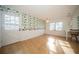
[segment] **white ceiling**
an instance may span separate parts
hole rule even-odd
[[[74,11],[77,11],[75,10],[79,7],[75,5],[8,5],[7,7],[15,8],[16,9],[24,13],[26,13],[43,19],[45,20],[48,19],[56,18],[60,18],[67,17],[73,15]]]

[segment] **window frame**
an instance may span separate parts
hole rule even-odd
[[[62,31],[63,30],[63,22],[53,22],[54,23],[54,25],[50,25],[50,24],[52,24],[52,23],[49,23],[49,29],[51,31],[53,30],[53,31]],[[59,26],[57,24],[61,25],[59,23],[61,23],[62,24],[62,26]],[[53,28],[52,29],[50,29],[50,26],[52,27],[53,26]],[[60,29],[57,29],[57,28],[60,28]],[[61,27],[61,28],[60,28]]]
[[[20,18],[20,17],[16,15],[6,14],[3,15],[4,21],[4,29],[7,30],[19,30],[19,28],[20,20],[19,22]],[[6,18],[7,19],[6,15],[7,15],[9,20],[7,22]],[[14,18],[12,21],[11,17],[15,17]],[[18,23],[16,23],[16,20],[18,20]],[[19,19],[17,19],[15,18],[18,17]],[[13,24],[12,22],[13,20]],[[9,26],[9,27],[8,28],[8,26]]]

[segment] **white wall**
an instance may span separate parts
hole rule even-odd
[[[0,48],[1,46],[1,26],[0,28]]]
[[[1,25],[0,27],[0,48],[1,46]]]
[[[1,13],[0,16],[0,48],[1,46],[1,38],[2,40],[1,36],[2,32],[1,31]]]
[[[1,23],[0,25],[0,48],[1,46]]]
[[[3,46],[17,42],[30,39],[31,38],[39,36],[44,34],[44,30],[39,30],[33,31],[34,30],[30,31],[4,31],[3,36],[4,34],[2,42],[2,46]]]
[[[79,22],[77,20],[79,19],[77,18],[79,15],[79,9],[78,7],[73,15],[72,22],[71,26],[72,24],[72,27],[70,28],[75,29],[79,29],[77,22]]]

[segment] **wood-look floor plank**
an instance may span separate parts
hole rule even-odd
[[[69,41],[71,40],[66,41],[65,38],[61,37],[54,36],[50,35],[44,35],[31,39],[22,41],[12,44],[5,46],[1,48],[0,47],[0,52],[3,53],[8,54],[6,53],[11,54],[20,54],[18,53],[23,54],[63,54],[67,53],[68,54],[72,54],[79,53],[79,43],[73,42],[75,41]]]

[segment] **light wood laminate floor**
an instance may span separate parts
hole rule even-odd
[[[79,43],[74,42],[76,41],[72,41],[70,40],[66,41],[65,38],[61,37],[54,36],[48,35],[43,35],[41,36],[27,40],[22,41],[12,44],[5,46],[1,48],[1,53],[15,54],[72,54],[79,53]]]

